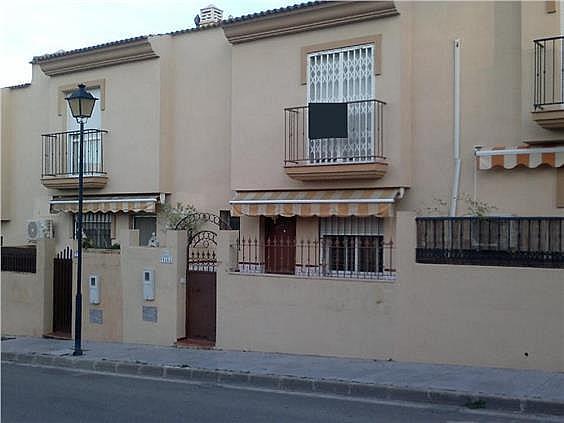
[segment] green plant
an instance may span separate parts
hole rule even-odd
[[[448,214],[448,205],[447,201],[437,197],[433,197],[431,206],[426,206],[424,203],[422,208],[416,210],[417,215],[422,216],[443,216]]]
[[[159,216],[165,223],[165,230],[170,230],[179,229],[191,231],[195,231],[200,223],[197,219],[186,219],[189,215],[197,213],[196,208],[189,204],[184,204],[177,202],[175,206],[166,203],[160,207]]]
[[[464,193],[459,197],[466,207],[466,211],[465,216],[483,217],[489,215],[492,211],[497,209],[496,207],[484,201],[475,200],[468,194]],[[431,206],[424,206],[420,209],[416,210],[417,215],[424,216],[444,216],[448,215],[448,202],[440,198],[433,197]]]
[[[496,207],[484,201],[474,200],[471,196],[467,194],[463,194],[462,199],[466,206],[467,210],[467,216],[483,217],[489,215],[492,211],[497,209]]]

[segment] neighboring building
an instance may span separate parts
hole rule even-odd
[[[216,212],[229,207],[229,133],[230,49],[220,28],[210,26],[203,30],[188,30],[154,37],[145,36],[72,51],[35,57],[32,62],[34,79],[30,85],[2,89],[3,202],[2,213],[2,233],[4,245],[22,245],[28,242],[27,221],[34,219],[53,219],[58,249],[64,248],[73,234],[73,217],[77,208],[78,134],[76,121],[71,117],[64,97],[82,81],[98,99],[93,115],[86,124],[85,145],[85,231],[90,246],[108,248],[117,241],[119,230],[133,228],[141,230],[141,244],[146,245],[153,232],[162,237],[156,215],[159,205],[166,201],[172,204],[189,202],[200,210]]]
[[[174,302],[177,311],[174,336],[194,335],[194,321],[221,347],[228,348],[553,369],[564,369],[562,343],[561,270],[531,268],[564,266],[564,148],[563,8],[556,2],[314,2],[223,20],[219,9],[211,5],[201,10],[199,28],[143,37],[34,58],[32,84],[2,89],[2,233],[4,245],[25,245],[28,219],[53,219],[58,252],[70,243],[76,209],[76,132],[63,97],[81,81],[101,99],[89,124],[86,145],[86,235],[97,247],[108,248],[124,229],[139,229],[141,245],[167,224],[157,214],[163,203],[185,202],[222,218],[214,221],[224,228],[240,219],[239,238],[229,246],[234,259],[212,264],[214,285],[205,302],[194,303],[197,263],[188,259],[186,297]],[[121,284],[135,284],[137,276],[124,273],[135,255],[134,269],[142,268],[144,251],[121,253]],[[123,339],[142,343],[150,328],[132,330],[123,312]],[[480,219],[414,220],[410,214],[448,216],[482,215]],[[141,310],[131,286],[123,291],[124,310]],[[527,302],[528,321],[514,305]],[[540,291],[528,282],[534,279],[546,283]],[[481,336],[485,328],[496,327],[492,337]],[[474,336],[473,348],[466,348],[466,337]],[[221,269],[215,291],[215,264]],[[517,335],[517,320],[527,329]],[[522,350],[537,348],[534,358]],[[534,337],[541,326],[547,337]],[[509,307],[509,320],[499,313]],[[465,295],[474,300],[466,309]]]

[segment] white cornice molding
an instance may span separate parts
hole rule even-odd
[[[39,61],[38,63],[44,73],[49,76],[53,76],[125,63],[151,59],[159,57],[153,49],[148,39],[142,39],[131,42],[70,54]]]
[[[226,37],[230,43],[235,44],[271,37],[313,30],[385,17],[399,15],[393,1],[359,1],[357,2],[330,2],[311,8],[291,10],[286,12],[229,23],[224,23],[222,26]]]

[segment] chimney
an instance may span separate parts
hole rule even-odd
[[[200,9],[200,26],[202,26],[219,23],[222,20],[223,12],[222,10],[211,4]]]

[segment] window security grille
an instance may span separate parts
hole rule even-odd
[[[111,247],[111,235],[112,215],[109,213],[89,213],[83,213],[83,236],[85,236],[84,245],[85,247],[102,249]],[[74,216],[74,225],[75,229],[74,234],[75,234],[74,238],[76,239],[78,221],[76,213]]]
[[[361,102],[374,98],[374,59],[373,44],[352,47],[315,53],[308,55],[308,103],[325,103],[348,102],[348,138],[309,139],[309,157],[311,162],[358,161],[367,161],[374,155],[374,106],[373,102]]]
[[[323,253],[323,260],[330,271],[345,274],[352,272],[383,272],[383,219],[373,216],[364,218],[355,216],[346,218],[334,217],[320,219],[320,233],[325,247]]]

